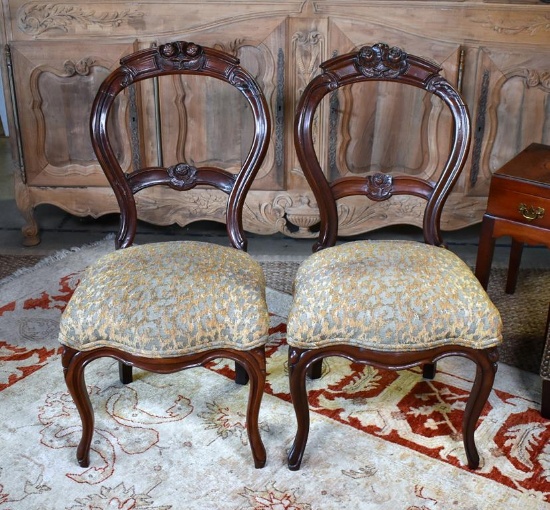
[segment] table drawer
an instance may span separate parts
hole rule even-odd
[[[543,228],[550,229],[550,197],[546,198],[518,192],[507,189],[493,189],[490,194],[487,209],[487,213],[499,217]]]

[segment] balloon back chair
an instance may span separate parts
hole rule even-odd
[[[134,53],[122,59],[119,67],[106,78],[96,96],[91,113],[91,137],[95,154],[114,191],[121,213],[120,228],[115,241],[116,250],[102,257],[87,269],[62,315],[59,340],[63,346],[62,360],[66,384],[80,414],[83,430],[77,453],[78,463],[84,467],[89,466],[89,455],[94,426],[94,416],[84,377],[85,367],[99,357],[111,357],[119,362],[121,382],[132,382],[132,366],[156,373],[171,373],[187,368],[203,365],[216,358],[228,358],[235,362],[238,383],[249,385],[246,425],[255,467],[262,468],[267,456],[259,433],[258,415],[265,384],[265,344],[268,334],[268,314],[265,296],[265,279],[260,265],[247,254],[242,219],[243,202],[266,154],[270,133],[270,121],[266,100],[255,80],[232,55],[192,43],[179,41]],[[178,83],[189,78],[181,75],[187,75],[205,85],[207,76],[239,97],[242,93],[254,127],[239,171],[211,166],[198,167],[182,162],[168,167],[152,166],[123,171],[115,149],[117,140],[110,131],[115,100],[128,87],[148,79],[157,80],[164,75]],[[185,240],[132,245],[137,227],[136,193],[157,184],[182,193],[198,186],[210,186],[220,190],[226,198],[225,219],[230,246]],[[189,128],[195,125],[186,119]]]
[[[302,169],[314,193],[320,216],[320,232],[312,254],[300,266],[294,284],[294,297],[288,320],[289,367],[290,389],[297,420],[297,432],[288,457],[289,469],[296,470],[300,468],[309,432],[309,411],[306,375],[320,378],[323,358],[335,355],[379,368],[398,370],[421,365],[434,368],[437,360],[452,355],[468,358],[477,364],[476,377],[463,417],[463,437],[469,468],[478,468],[479,456],[473,439],[477,421],[492,389],[498,361],[497,346],[502,340],[499,313],[467,265],[441,244],[440,221],[443,206],[463,166],[469,148],[470,124],[468,111],[459,94],[440,74],[441,69],[433,63],[384,44],[375,44],[321,63],[322,72],[310,81],[302,94],[297,110],[294,135],[297,154]],[[416,176],[378,172],[365,175],[344,175],[331,180],[325,176],[315,146],[316,140],[322,136],[316,131],[321,124],[317,115],[322,98],[330,93],[338,93],[340,88],[360,82],[393,82],[403,87],[416,87],[431,100],[422,104],[442,103],[451,111],[450,150],[434,181]],[[366,240],[345,242],[337,245],[339,200],[354,195],[362,195],[373,201],[386,201],[398,195],[411,195],[424,199],[423,242],[408,240]]]

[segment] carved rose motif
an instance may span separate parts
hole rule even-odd
[[[391,192],[392,184],[393,180],[391,175],[382,173],[375,173],[377,174],[370,175],[366,177],[368,189],[367,194],[368,197],[373,200],[381,200],[391,197]]]
[[[162,69],[171,68],[183,70],[187,69],[192,70],[197,70],[203,67],[205,59],[203,48],[195,43],[181,41],[161,45],[158,50],[159,54],[159,64]]]
[[[383,77],[394,78],[405,73],[409,67],[407,60],[407,55],[404,51],[397,47],[390,48],[387,44],[382,43],[378,43],[372,46],[366,46],[361,49],[357,57],[356,64],[359,71],[364,75],[368,77]]]
[[[179,163],[179,164],[172,166],[167,169],[167,172],[171,179],[170,181],[171,185],[178,189],[187,189],[195,185],[196,181],[197,173],[197,168],[193,166],[183,163]]]

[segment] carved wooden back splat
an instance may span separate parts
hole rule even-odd
[[[185,41],[177,41],[154,48],[139,51],[121,59],[120,66],[109,75],[99,89],[92,108],[91,121],[92,144],[98,160],[114,191],[121,211],[121,223],[116,242],[117,248],[126,247],[132,244],[137,226],[137,214],[134,194],[143,189],[157,185],[164,185],[179,191],[185,191],[200,185],[212,186],[228,194],[226,214],[226,225],[231,245],[240,249],[247,249],[242,223],[242,209],[246,195],[267,152],[270,130],[270,119],[264,95],[253,78],[239,63],[238,59],[224,52]],[[116,96],[133,83],[146,79],[175,74],[182,74],[212,77],[225,82],[238,89],[249,103],[254,119],[254,133],[250,149],[237,174],[233,174],[221,168],[213,167],[196,167],[183,161],[169,167],[144,167],[125,175],[108,138],[107,120]]]
[[[313,250],[318,250],[335,244],[338,233],[338,215],[337,200],[346,196],[363,195],[374,201],[387,200],[396,195],[413,195],[427,200],[423,222],[425,241],[430,244],[441,245],[440,222],[442,208],[463,167],[469,149],[470,135],[470,121],[467,109],[460,95],[450,83],[439,74],[441,70],[439,66],[422,58],[405,53],[402,49],[379,43],[329,60],[321,64],[322,73],[310,81],[302,95],[297,110],[294,135],[297,154],[302,169],[314,193],[320,212],[321,227],[318,241]],[[441,174],[436,183],[419,177],[377,172],[366,176],[345,176],[329,182],[320,164],[314,145],[313,129],[315,112],[324,96],[342,87],[363,81],[386,81],[419,88],[440,98],[450,110],[453,122],[451,150],[446,158]]]

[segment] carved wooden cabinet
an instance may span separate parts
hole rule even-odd
[[[280,232],[290,236],[310,237],[318,218],[314,201],[294,155],[292,123],[299,95],[324,59],[381,41],[435,61],[443,67],[445,76],[458,86],[467,101],[472,118],[473,140],[467,166],[444,211],[443,228],[450,231],[479,222],[485,209],[491,173],[532,142],[550,144],[550,6],[536,0],[489,0],[423,1],[413,0],[225,1],[50,2],[2,0],[3,84],[8,103],[17,205],[25,218],[24,241],[28,246],[40,241],[34,208],[41,203],[54,204],[75,215],[99,216],[119,209],[93,154],[88,133],[88,115],[96,88],[123,55],[151,45],[179,39],[230,50],[254,73],[268,98],[273,120],[272,142],[267,159],[248,198],[244,221],[246,230],[264,234]],[[396,94],[388,84],[375,102],[356,87],[329,97],[318,115],[317,138],[327,172],[334,176],[379,171],[434,175],[442,148],[450,141],[440,105],[429,103],[419,91]],[[113,124],[119,135],[122,162],[129,170],[140,162],[173,164],[184,161],[202,165],[209,161],[232,166],[241,156],[250,128],[244,101],[240,118],[224,117],[224,105],[241,98],[224,94],[216,83],[200,88],[179,81],[164,80],[151,90],[135,88],[120,101]],[[169,189],[141,193],[139,204],[140,218],[149,222],[186,224],[201,219],[223,221],[223,200],[217,191],[196,188],[185,201]],[[341,235],[351,235],[377,229],[383,216],[392,222],[421,225],[419,199],[407,198],[391,203],[370,203],[360,197],[341,201]],[[186,122],[196,108],[208,110],[204,126]],[[404,151],[427,129],[430,142],[416,151]]]

